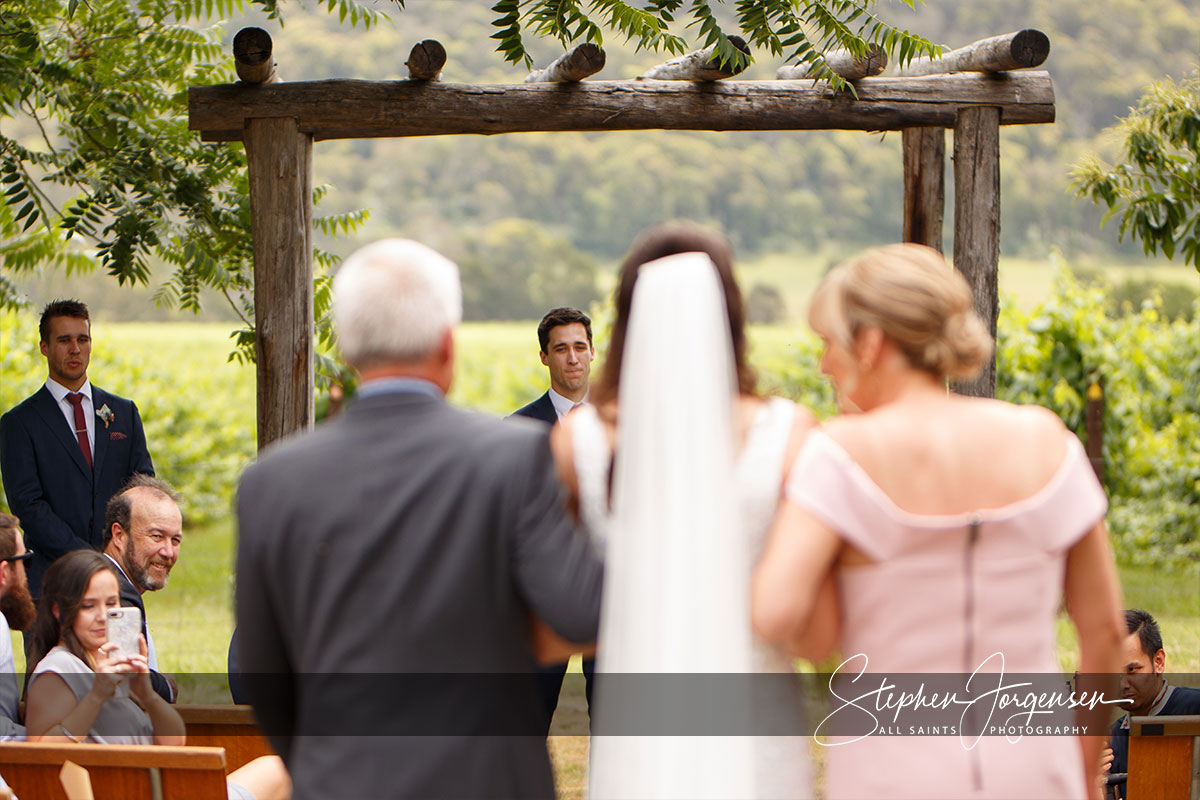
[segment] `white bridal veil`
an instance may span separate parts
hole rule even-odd
[[[597,656],[596,720],[599,733],[592,738],[591,797],[595,800],[614,798],[723,798],[748,796],[752,779],[751,747],[747,736],[688,735],[697,731],[676,730],[680,710],[703,722],[752,712],[749,698],[734,697],[743,681],[720,680],[717,675],[752,671],[749,595],[750,558],[736,509],[734,419],[737,384],[724,293],[714,266],[706,254],[687,252],[642,266],[635,288],[624,347],[618,403],[619,419],[613,486],[613,522],[606,553],[606,579]],[[710,673],[699,678],[723,696],[673,689],[689,685],[688,673]],[[646,720],[664,720],[658,735],[646,735]],[[738,731],[739,720],[726,720]]]

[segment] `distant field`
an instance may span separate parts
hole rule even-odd
[[[1003,302],[1014,302],[1027,310],[1051,296],[1055,271],[1066,268],[1074,270],[1099,271],[1111,281],[1117,283],[1133,277],[1186,284],[1200,291],[1200,274],[1196,269],[1179,263],[1135,261],[1128,262],[1079,260],[1069,261],[1057,256],[1042,258],[1014,258],[1002,256],[999,267],[1000,292]],[[829,253],[803,255],[775,254],[744,261],[738,268],[739,279],[746,291],[759,282],[775,286],[784,296],[790,318],[797,322],[804,322],[808,301],[824,273],[843,259],[845,255]]]

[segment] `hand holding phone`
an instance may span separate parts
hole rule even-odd
[[[106,633],[108,642],[117,646],[114,650],[110,651],[109,656],[111,660],[122,660],[134,655],[138,655],[140,651],[138,638],[142,630],[142,617],[140,609],[133,607],[110,608],[106,615]]]

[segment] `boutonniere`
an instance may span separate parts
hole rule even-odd
[[[96,410],[96,414],[104,423],[106,430],[115,417],[113,412],[106,403]]]

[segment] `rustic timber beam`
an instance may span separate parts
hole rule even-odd
[[[420,42],[413,47],[405,64],[409,70],[410,80],[437,80],[447,60],[447,54],[443,45],[436,40],[428,39]]]
[[[998,274],[1000,215],[999,114],[995,108],[976,107],[960,110],[954,130],[953,168],[955,185],[953,258],[954,266],[966,279],[972,290],[975,310],[988,328],[994,341],[997,334],[998,308]],[[996,357],[994,351],[975,380],[952,380],[950,386],[955,393],[980,397],[994,397],[996,385]]]
[[[277,81],[273,56],[273,43],[269,33],[259,27],[248,27],[240,30],[235,36],[233,44],[233,52],[235,60],[235,69],[242,82],[254,85]]]
[[[257,384],[257,429],[259,450],[296,431],[312,427],[314,420],[314,309],[312,251],[312,137],[298,130],[294,118],[248,119],[245,137],[251,204],[251,231],[253,246]]]
[[[544,69],[532,71],[525,79],[525,83],[577,82],[597,73],[606,65],[606,55],[603,49],[592,43],[582,43],[558,58]]]
[[[716,44],[676,58],[651,68],[642,77],[646,79],[681,81],[715,81],[733,77],[746,69],[748,61],[744,62],[741,67],[735,68],[729,64],[720,64]],[[743,38],[732,34],[728,39],[733,46],[747,55],[751,52]]]
[[[1037,67],[1044,63],[1048,56],[1050,45],[1047,34],[1035,29],[1026,29],[984,39],[942,55],[941,59],[915,59],[899,71],[903,76],[917,76],[941,73],[969,71],[982,72],[999,72]]]
[[[862,57],[857,57],[847,50],[842,49],[830,51],[821,55],[825,62],[833,72],[848,81],[857,81],[863,78],[881,74],[888,64],[888,57],[886,51],[876,44],[870,44]],[[798,64],[781,66],[777,71],[776,78],[783,80],[795,80],[811,78],[809,64]]]
[[[917,127],[953,127],[959,109],[984,106],[998,108],[1002,125],[1050,123],[1055,116],[1053,87],[1048,72],[1038,71],[995,74],[964,73],[913,78],[869,77],[856,83],[857,97],[805,81],[732,81],[701,83],[650,81],[593,81],[569,84],[464,85],[437,82],[332,80],[246,86],[237,84],[189,88],[189,129],[201,131],[205,141],[239,141],[249,118],[296,118],[299,130],[318,140],[463,134],[494,134],[537,131],[599,131],[665,129],[700,130],[780,130],[839,129],[881,131]]]
[[[945,131],[940,128],[907,128],[902,131],[904,195],[902,241],[927,245],[941,252],[942,244],[945,197],[944,161],[945,155]]]

